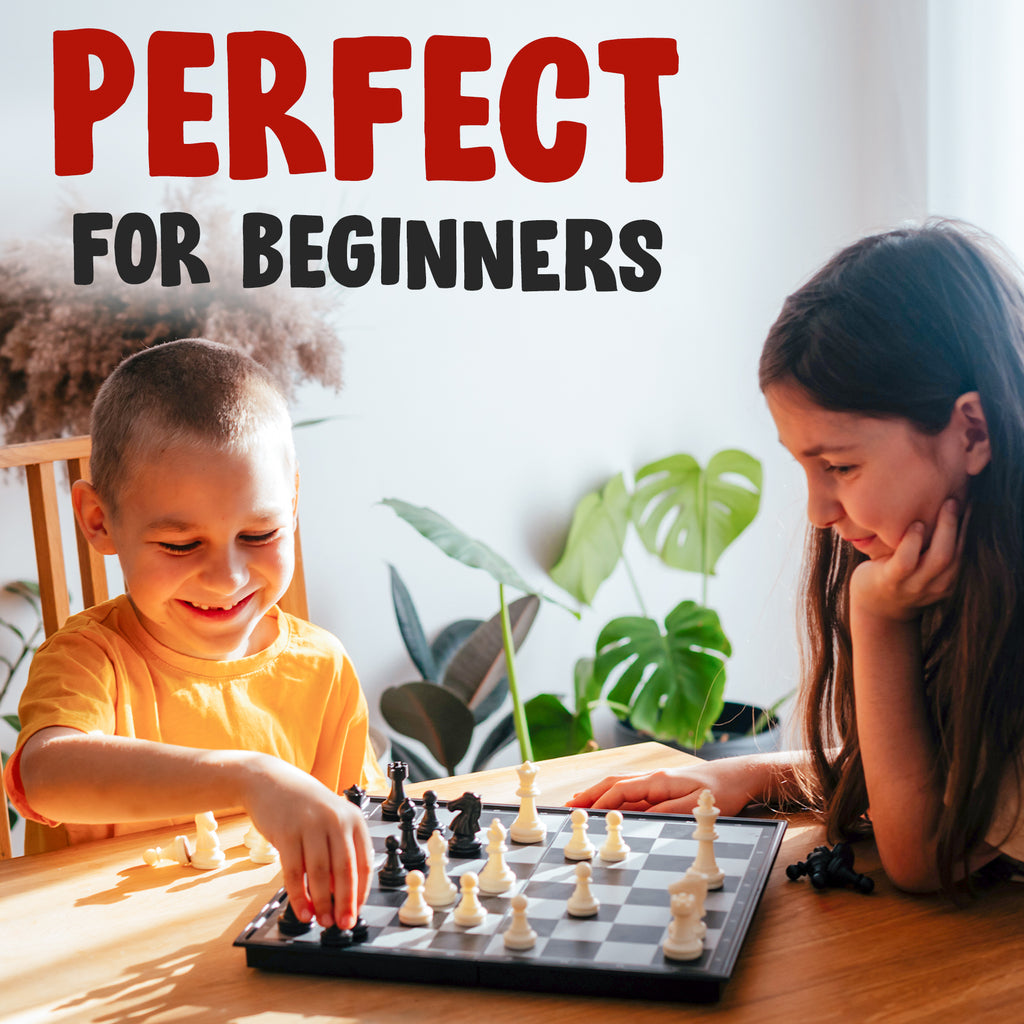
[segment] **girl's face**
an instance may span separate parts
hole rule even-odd
[[[926,434],[903,418],[881,418],[855,413],[829,411],[819,406],[796,383],[779,383],[766,388],[766,398],[782,443],[804,469],[808,485],[808,518],[815,528],[830,528],[871,559],[890,556],[911,524],[920,520],[924,525],[928,543],[941,506],[947,498],[954,497],[964,506],[969,476],[979,471],[980,455],[956,410],[948,426],[936,435]]]

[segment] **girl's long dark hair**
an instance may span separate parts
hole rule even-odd
[[[990,830],[1001,782],[1008,771],[1017,771],[1024,734],[1024,621],[1021,590],[1024,583],[1024,294],[1017,269],[991,238],[962,223],[936,221],[868,237],[841,251],[805,285],[788,298],[765,343],[760,362],[760,387],[794,381],[823,409],[906,419],[931,435],[947,426],[957,397],[970,390],[979,392],[991,439],[991,463],[970,482],[962,564],[952,597],[926,612],[922,620],[923,685],[936,747],[935,772],[945,797],[937,823],[938,865],[943,887],[951,890],[957,869]],[[864,556],[830,530],[810,529],[803,581],[805,608],[804,684],[801,697],[806,742],[811,755],[811,785],[833,837],[863,831],[868,804],[856,728],[848,609],[849,577]]]

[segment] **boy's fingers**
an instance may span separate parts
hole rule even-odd
[[[307,839],[303,845],[306,879],[306,883],[318,923],[325,928],[334,923],[331,871],[331,861],[325,837],[319,837],[311,841]]]
[[[287,892],[289,903],[296,915],[300,920],[308,922],[314,911],[307,898],[305,884],[305,877],[300,850],[295,844],[282,845],[278,847],[282,869],[284,886]]]

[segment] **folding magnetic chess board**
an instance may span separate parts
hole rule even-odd
[[[362,912],[370,933],[364,942],[341,948],[322,944],[319,925],[296,938],[281,934],[276,923],[288,900],[283,888],[264,906],[233,943],[244,948],[248,966],[290,972],[634,998],[692,1001],[715,1001],[732,972],[782,840],[785,821],[720,817],[716,824],[715,858],[725,875],[723,889],[707,893],[705,950],[698,960],[677,963],[664,957],[661,945],[671,918],[668,885],[682,875],[697,853],[692,816],[625,812],[622,835],[632,852],[620,863],[605,863],[595,853],[591,889],[602,905],[594,918],[569,917],[565,904],[575,888],[575,863],[562,853],[572,829],[568,809],[540,808],[548,830],[544,841],[529,846],[506,839],[509,850],[505,858],[518,880],[504,895],[479,894],[488,916],[483,924],[469,928],[451,922],[452,907],[435,910],[430,926],[411,927],[400,924],[397,914],[407,890],[380,887],[375,873],[384,862],[386,836],[399,836],[398,823],[380,820],[380,799],[373,799],[365,809],[376,853],[372,890]],[[519,811],[512,805],[484,804],[479,823],[484,850],[478,859],[450,858],[447,870],[455,885],[463,871],[480,872],[486,862],[486,830],[496,816],[507,829]],[[510,898],[520,891],[528,897],[528,921],[539,937],[534,948],[521,952],[505,949],[502,936],[511,918]],[[599,850],[605,834],[604,811],[590,811],[589,838]],[[452,815],[439,800],[438,819],[446,828]]]

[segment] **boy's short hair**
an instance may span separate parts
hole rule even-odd
[[[134,467],[147,455],[173,447],[213,445],[228,450],[246,450],[263,427],[279,425],[290,457],[295,459],[287,404],[271,374],[252,358],[228,346],[196,337],[160,344],[141,351],[123,360],[103,383],[94,402],[91,415],[92,449],[90,463],[92,482],[101,499],[115,511],[119,494]]]

